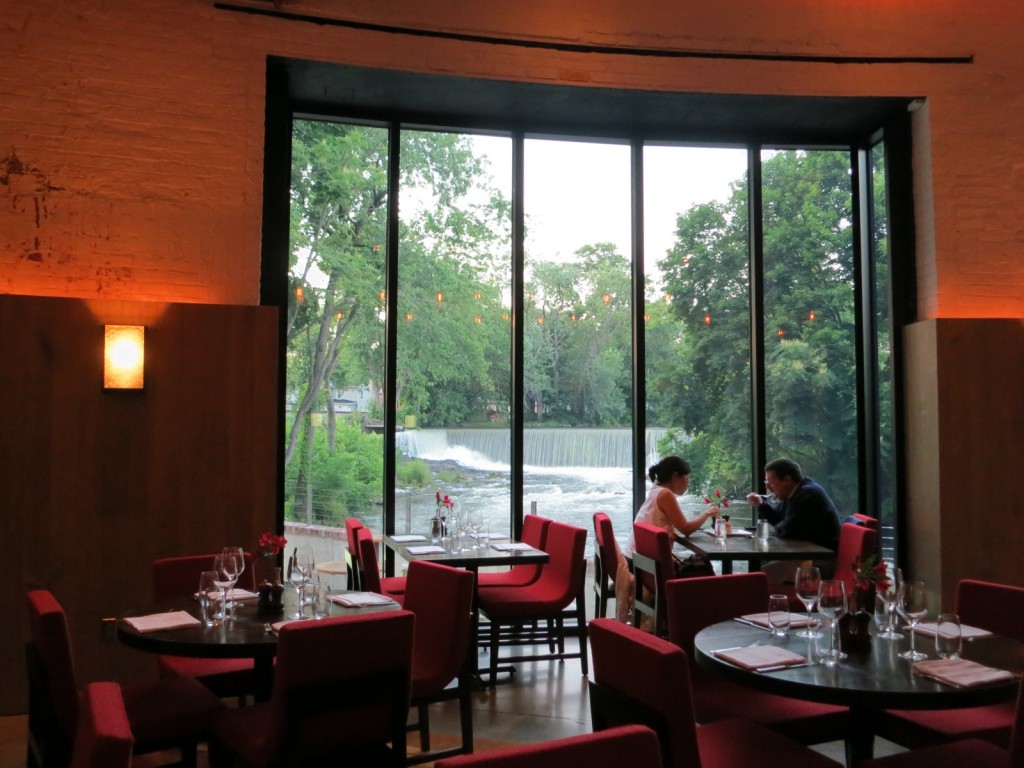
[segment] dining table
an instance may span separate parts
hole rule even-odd
[[[766,540],[758,539],[752,530],[739,529],[723,538],[716,538],[711,528],[702,528],[679,541],[682,546],[697,554],[722,563],[722,574],[733,573],[733,564],[738,561],[745,561],[749,571],[760,571],[763,562],[778,560],[833,560],[836,556],[834,551],[813,542],[771,536]]]
[[[525,544],[511,540],[503,536],[489,536],[480,540],[468,539],[467,545],[452,551],[451,544],[447,547],[433,543],[425,536],[414,534],[397,534],[383,537],[384,544],[406,561],[421,560],[469,570],[476,576],[481,568],[523,565],[544,565],[551,559],[548,553]],[[474,582],[474,592],[469,651],[475,676],[479,682],[478,654],[480,625],[477,590]]]
[[[250,658],[254,661],[255,699],[263,702],[270,698],[278,637],[277,629],[297,613],[298,596],[294,589],[286,589],[284,595],[284,610],[276,614],[264,615],[259,612],[256,599],[235,600],[232,618],[216,621],[214,626],[206,626],[201,623],[181,628],[140,631],[125,619],[155,616],[161,614],[183,612],[196,619],[202,618],[198,601],[193,596],[185,596],[168,601],[141,606],[123,612],[116,621],[116,638],[124,645],[147,653],[200,658]],[[350,607],[329,600],[326,616],[345,616],[400,609],[398,602],[387,600],[364,606]],[[334,589],[331,596],[356,598],[365,594]],[[305,606],[303,621],[315,621],[311,607]]]
[[[898,656],[909,647],[910,628],[905,626],[902,639],[888,640],[877,637],[874,627],[870,627],[870,642],[856,652],[850,648],[846,658],[831,666],[816,662],[815,640],[798,637],[791,630],[785,638],[771,637],[768,631],[737,619],[716,623],[701,630],[695,637],[694,657],[697,664],[737,684],[786,697],[849,707],[849,719],[845,742],[846,764],[850,768],[873,756],[877,717],[883,709],[945,709],[987,705],[1013,698],[1017,689],[1017,681],[1024,670],[1024,643],[1012,638],[994,635],[963,643],[962,658],[996,669],[1010,671],[1005,680],[984,684],[957,687],[917,673],[911,662]],[[763,667],[745,668],[724,657],[728,653],[759,646],[771,647],[795,653],[804,658],[790,666],[770,664]],[[932,638],[916,637],[918,650],[927,650]]]

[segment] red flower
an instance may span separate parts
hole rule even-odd
[[[880,559],[874,554],[863,560],[858,556],[854,557],[853,568],[856,588],[868,589],[873,585],[878,589],[885,590],[889,587],[888,572],[888,567],[885,561]]]
[[[287,543],[287,539],[282,535],[277,535],[270,532],[265,532],[260,537],[258,541],[258,546],[261,551],[263,557],[271,557],[277,555]]]
[[[714,498],[705,496],[703,501],[707,504],[712,504],[727,508],[730,506],[730,500],[726,497],[723,498],[720,490],[715,490],[713,494]]]

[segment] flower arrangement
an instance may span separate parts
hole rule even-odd
[[[287,539],[282,535],[277,535],[270,532],[264,532],[260,537],[258,541],[258,546],[261,557],[266,558],[275,557],[283,548],[287,543]]]
[[[874,554],[862,560],[859,555],[854,558],[853,565],[855,584],[856,588],[867,589],[873,586],[877,589],[884,590],[888,588],[889,584],[887,563]]]
[[[436,492],[437,514],[440,517],[445,517],[453,512],[455,502],[446,495],[442,496],[440,491]]]
[[[720,490],[715,490],[712,496],[705,496],[704,503],[711,504],[725,508],[730,507],[730,502],[727,497],[723,497]]]

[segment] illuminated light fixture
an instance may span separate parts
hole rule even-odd
[[[710,325],[711,323],[711,316],[709,312],[705,312],[704,317],[704,324],[706,325]]]
[[[785,333],[784,329],[780,326],[777,331],[777,335],[782,338],[785,334]]]
[[[816,318],[816,314],[813,310],[809,314],[809,320],[813,322]]]
[[[438,290],[436,294],[436,299],[438,303],[442,303],[444,299],[444,295],[442,291]]]
[[[381,245],[379,244],[375,244],[371,246],[371,249],[373,253],[379,253],[381,249]]]
[[[474,293],[474,297],[476,300],[480,300],[482,295],[481,292],[477,291]]]
[[[666,304],[670,304],[672,302],[673,298],[672,294],[666,293],[664,296],[664,301]]]
[[[338,321],[342,320],[344,316],[343,312],[341,311],[337,311],[335,316]]]
[[[509,315],[506,311],[505,313],[502,313],[502,320],[504,321],[508,321],[509,319]]]
[[[144,346],[145,330],[144,326],[106,325],[104,329],[105,338],[104,347],[104,389],[144,389]]]
[[[406,320],[411,322],[414,318],[414,317],[413,313],[409,312],[405,315]]]
[[[571,313],[570,316],[571,321],[573,321],[573,322],[577,321],[577,314],[575,313]]]
[[[540,315],[537,319],[537,324],[539,325],[543,325],[544,323],[544,317]]]
[[[644,313],[643,318],[645,321],[649,321],[652,319],[652,315],[648,313]]]
[[[610,294],[606,292],[602,297],[602,299],[605,304],[609,304],[612,298]]]
[[[477,324],[482,324],[482,318],[479,316],[475,316],[474,319],[474,323]]]
[[[294,293],[296,300],[301,303],[305,300],[304,290],[302,286],[296,286]]]
[[[386,298],[386,292],[382,289],[379,293],[379,298],[381,302],[384,302]]]

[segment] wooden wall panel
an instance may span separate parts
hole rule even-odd
[[[16,673],[0,691],[0,713],[25,711],[23,643],[26,638],[24,595],[28,588],[50,588],[69,612],[81,683],[95,679],[134,680],[154,673],[153,658],[101,638],[100,619],[150,599],[150,562],[156,557],[189,552],[213,552],[230,543],[253,548],[261,531],[272,529],[276,516],[277,456],[277,312],[271,308],[208,305],[102,302],[0,295],[0,538],[5,544],[9,588],[2,591],[2,607],[11,629],[0,637],[0,655]],[[105,322],[146,323],[146,389],[141,392],[104,392],[102,388],[102,326]]]
[[[908,484],[910,488],[907,534],[910,538],[911,571],[930,584],[936,601],[951,609],[955,604],[955,586],[961,578],[975,578],[1024,585],[1024,573],[1019,566],[1024,552],[1024,509],[1016,502],[1024,492],[1024,455],[1020,450],[1020,437],[1024,432],[1024,321],[992,319],[944,319],[913,324],[905,335],[907,359]]]

